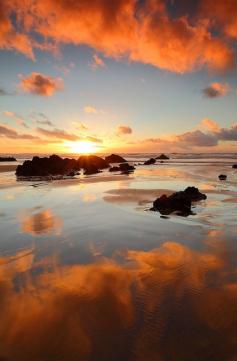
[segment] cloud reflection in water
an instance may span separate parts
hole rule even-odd
[[[0,268],[0,359],[12,361],[73,360],[98,360],[98,354],[100,360],[177,360],[233,360],[237,352],[237,279],[236,268],[228,261],[228,254],[223,244],[217,242],[204,251],[196,251],[175,242],[165,242],[161,247],[147,252],[132,250],[120,255],[123,260],[122,264],[113,259],[97,257],[94,263],[83,265],[64,265],[58,260],[48,258],[37,260],[31,257],[25,258],[27,265],[14,268],[14,262]],[[17,274],[19,283],[16,291]],[[35,272],[40,267],[41,272]]]
[[[34,213],[33,214],[29,211],[24,215],[22,220],[21,229],[24,233],[28,233],[34,235],[32,236],[37,236],[49,234],[59,234],[61,229],[62,223],[62,222],[61,218],[54,216],[51,210],[47,209],[40,212]]]

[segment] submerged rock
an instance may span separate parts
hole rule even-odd
[[[80,167],[78,161],[74,159],[70,159],[66,158],[64,159],[56,155],[51,155],[49,158],[45,157],[42,158],[38,157],[33,157],[33,159],[25,161],[23,164],[18,166],[16,170],[16,177],[31,177],[33,176],[48,177],[57,175],[62,176],[67,175],[73,172],[74,176],[76,171],[80,170]]]
[[[127,162],[124,158],[119,155],[114,154],[110,154],[112,155],[105,157],[105,161],[108,163],[125,163]]]
[[[159,159],[166,160],[170,159],[168,156],[162,153],[161,155],[156,157],[156,159]]]
[[[187,187],[184,191],[176,192],[169,196],[165,195],[165,194],[158,198],[153,202],[153,207],[150,209],[154,211],[159,211],[163,215],[168,215],[174,212],[178,212],[179,215],[186,216],[192,214],[191,207],[193,201],[197,201],[207,199],[206,195],[202,193],[195,187]]]
[[[0,162],[15,162],[18,160],[16,158],[12,157],[0,157]]]
[[[221,174],[217,177],[221,180],[226,180],[227,179],[227,175]]]
[[[152,158],[151,158],[143,163],[145,164],[143,165],[151,165],[156,163],[156,159]]]

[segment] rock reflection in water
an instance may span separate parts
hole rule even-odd
[[[10,259],[1,259],[0,276],[0,359],[11,361],[33,361],[52,360],[56,361],[111,360],[172,360],[176,361],[205,360],[234,360],[237,353],[237,283],[236,268],[229,263],[227,253],[223,244],[217,243],[210,247],[210,251],[199,252],[174,242],[166,242],[159,248],[148,252],[131,250],[120,256],[124,260],[120,265],[115,259],[95,258],[95,263],[84,265],[61,265],[59,260],[47,258],[39,259],[32,257],[32,252],[19,263],[20,254]]]

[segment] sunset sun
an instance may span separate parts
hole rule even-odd
[[[89,141],[80,141],[76,142],[71,142],[69,145],[70,148],[73,153],[86,154],[96,153],[97,152],[97,148],[96,148],[95,144]]]

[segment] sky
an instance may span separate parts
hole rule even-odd
[[[0,0],[0,153],[35,153],[140,152],[237,152],[237,77],[236,68],[237,20],[237,0],[91,0]]]

